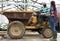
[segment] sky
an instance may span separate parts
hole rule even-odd
[[[50,3],[52,0],[38,0],[38,2],[43,2]],[[54,0],[53,1],[57,2],[56,3],[56,4],[60,4],[60,0]]]
[[[38,0],[38,2],[44,2],[49,3],[51,1],[53,0],[51,0]],[[60,3],[60,0],[54,0],[53,1],[55,1],[57,4],[60,4],[59,1]],[[21,1],[21,0],[17,0],[19,1]],[[13,0],[8,0],[11,1]],[[18,1],[16,0],[14,0],[16,1]],[[1,1],[3,0],[0,0]]]

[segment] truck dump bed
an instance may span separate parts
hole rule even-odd
[[[29,12],[25,11],[23,12],[4,12],[3,15],[4,13],[5,17],[6,15],[9,20],[14,20],[15,21],[16,20],[21,21],[25,23],[28,22],[28,21],[32,15],[33,12]]]

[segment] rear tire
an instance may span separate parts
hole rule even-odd
[[[18,21],[14,21],[8,25],[8,29],[7,32],[10,37],[10,38],[14,39],[18,39],[22,38],[25,32],[25,28],[22,22]]]

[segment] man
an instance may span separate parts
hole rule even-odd
[[[56,24],[58,21],[57,11],[55,1],[51,1],[50,12],[50,19],[51,27],[53,31],[53,39],[56,40],[57,38],[57,33],[56,28]]]
[[[49,19],[50,12],[50,8],[48,7],[47,7],[46,3],[42,3],[43,5],[44,6],[39,9],[39,12],[41,12],[39,20],[39,23],[42,23],[44,19],[44,18],[48,18]]]
[[[46,13],[47,15],[50,14],[50,9],[51,8],[47,7],[46,3],[43,2],[42,5],[43,3],[43,7],[40,8],[40,12],[42,13]]]

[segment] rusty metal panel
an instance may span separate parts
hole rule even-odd
[[[32,12],[4,12],[3,14],[7,16],[7,17],[11,19],[11,18],[16,19],[28,19],[32,16]]]

